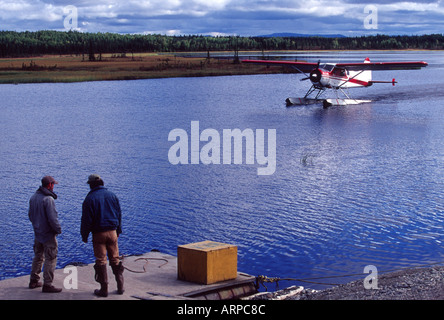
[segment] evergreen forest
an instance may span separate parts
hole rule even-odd
[[[65,55],[87,55],[91,58],[98,54],[107,53],[176,52],[240,51],[297,50],[411,50],[415,49],[430,50],[444,50],[444,36],[441,34],[402,36],[376,35],[369,36],[329,38],[316,36],[310,37],[256,37],[222,36],[214,37],[198,35],[171,36],[151,34],[147,35],[139,34],[93,33],[85,33],[74,31],[53,31],[48,30],[31,32],[0,31],[0,57],[23,57],[48,54]]]

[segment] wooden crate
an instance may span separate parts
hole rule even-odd
[[[237,276],[237,246],[228,244],[210,241],[204,241],[195,243],[178,246],[177,250],[178,266],[178,279],[201,284],[210,284],[222,281],[235,279]]]

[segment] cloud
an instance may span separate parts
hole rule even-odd
[[[62,19],[63,13],[63,9],[54,5],[50,3],[46,3],[41,1],[25,1],[0,1],[0,19],[5,20],[21,21],[22,20],[37,20],[45,22],[50,22]]]
[[[67,5],[74,5],[78,10],[78,25],[80,30],[90,32],[144,33],[150,32],[168,34],[225,34],[254,35],[278,32],[287,32],[321,34],[329,33],[364,34],[370,32],[364,29],[363,22],[366,16],[364,9],[367,3],[374,5],[378,10],[379,29],[372,32],[381,33],[440,33],[443,28],[444,8],[440,1],[434,0],[401,1],[363,0],[128,0],[124,1],[114,0],[20,0],[10,1],[0,0],[0,28],[4,30],[33,30],[48,29],[63,30],[66,15],[63,10]]]

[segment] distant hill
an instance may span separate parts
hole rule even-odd
[[[304,38],[313,37],[332,38],[346,38],[346,36],[339,34],[307,34],[289,33],[272,33],[274,34],[256,36],[259,37],[271,38],[274,37],[293,37]]]

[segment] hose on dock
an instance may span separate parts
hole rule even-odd
[[[279,285],[279,281],[295,281],[313,284],[323,285],[330,286],[337,286],[345,283],[318,282],[313,280],[332,279],[336,278],[355,277],[361,277],[365,274],[361,273],[357,273],[353,274],[349,274],[328,276],[320,277],[306,278],[302,279],[298,278],[289,278],[271,277],[260,275],[256,277],[256,289],[261,285],[267,290],[265,283],[276,283],[276,287],[280,286]],[[440,265],[444,264],[444,260],[440,262],[436,262],[414,266],[396,269],[387,270],[379,273],[382,274],[392,272],[402,271],[402,270],[418,268],[427,267],[436,265]]]
[[[152,258],[143,257],[133,260],[136,262],[142,260],[146,261],[144,265],[143,266],[143,271],[141,271],[133,270],[125,266],[123,267],[130,272],[135,273],[145,273],[147,272],[146,267],[151,259],[152,260],[164,261],[166,262],[157,267],[160,268],[167,264],[168,264],[168,260],[163,258]],[[124,260],[125,257],[129,257],[127,256],[121,256],[121,260]]]

